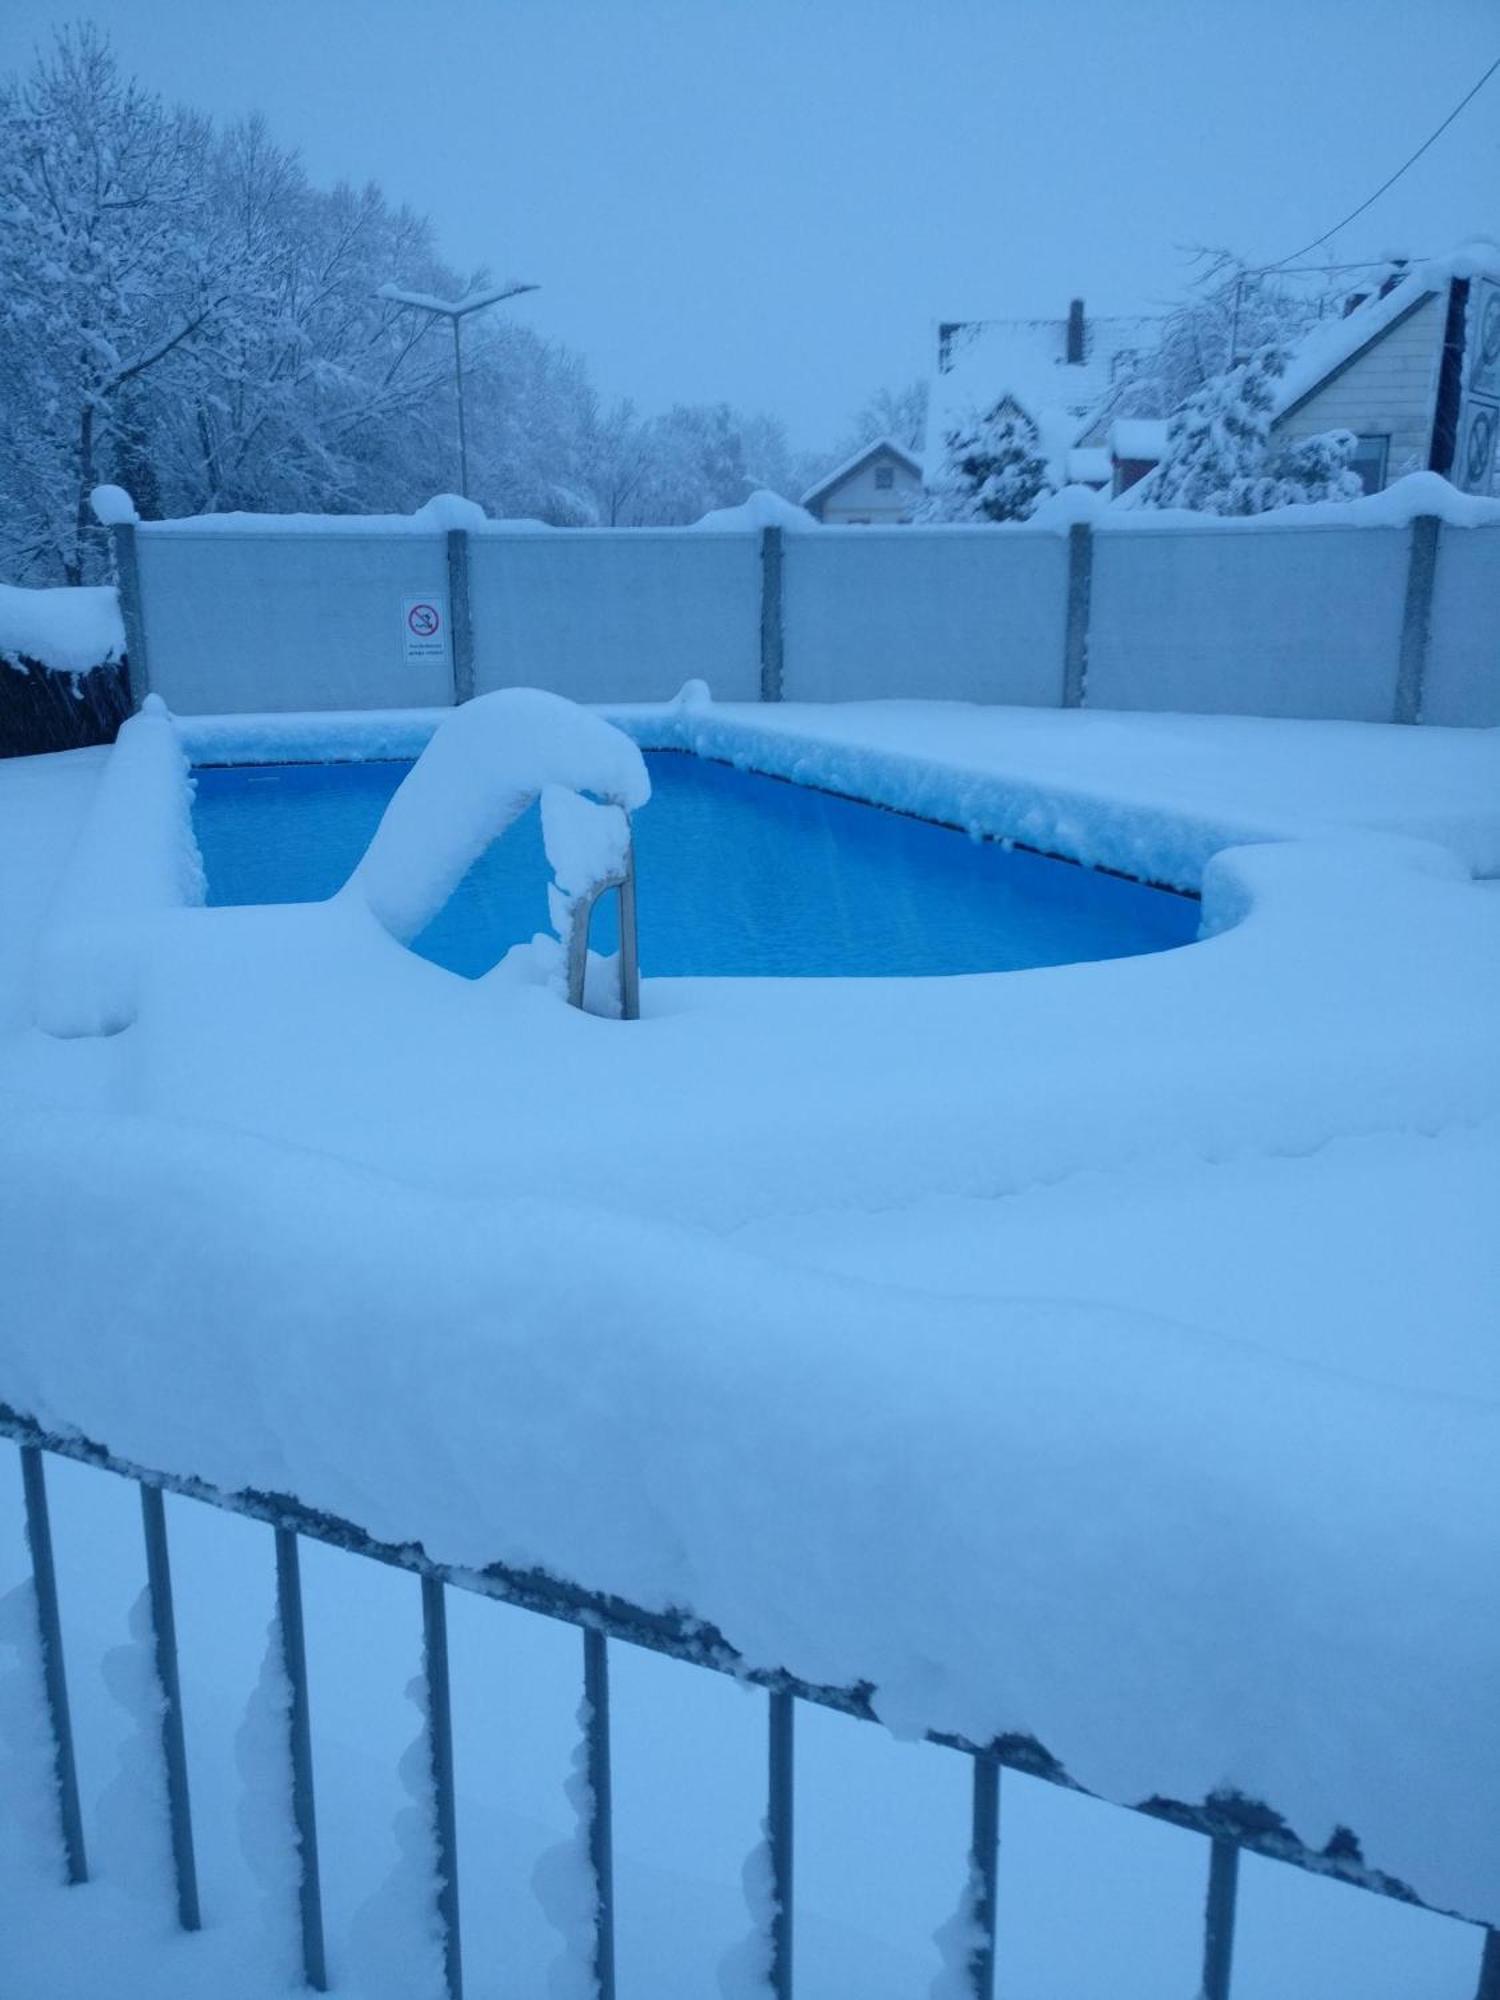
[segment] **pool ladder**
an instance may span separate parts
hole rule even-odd
[[[602,896],[612,890],[617,891],[619,936],[618,979],[621,1020],[638,1020],[640,1012],[640,993],[633,833],[628,831],[622,868],[598,879],[573,899],[565,947],[567,999],[572,1006],[584,1010],[587,974],[589,933],[593,910]]]

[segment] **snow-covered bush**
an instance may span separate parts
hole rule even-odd
[[[1046,462],[1038,453],[1036,426],[1007,398],[983,415],[946,434],[943,464],[915,511],[915,520],[929,522],[1026,520],[1051,489]]]
[[[1337,429],[1289,442],[1279,452],[1271,465],[1277,497],[1269,503],[1274,506],[1360,498],[1364,490],[1359,476],[1350,469],[1357,442],[1356,434],[1344,429]]]

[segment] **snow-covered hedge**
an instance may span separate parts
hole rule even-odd
[[[126,647],[115,590],[108,587],[34,589],[0,585],[0,757],[58,750],[111,740],[129,707],[120,667]]]

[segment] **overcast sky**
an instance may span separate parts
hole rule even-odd
[[[167,96],[226,117],[261,109],[319,181],[370,179],[434,218],[445,254],[541,284],[515,311],[583,351],[606,394],[632,394],[645,408],[720,398],[781,413],[799,444],[826,443],[868,391],[925,370],[940,317],[1061,314],[1075,292],[1100,312],[1150,309],[1184,281],[1180,245],[1222,243],[1259,262],[1283,257],[1337,221],[1399,164],[1500,52],[1498,0],[824,0],[96,0],[93,6],[2,0],[0,69],[24,65],[55,24],[85,14],[107,27],[122,62]],[[1440,249],[1476,231],[1500,236],[1500,76],[1419,164],[1334,246],[1347,254]]]

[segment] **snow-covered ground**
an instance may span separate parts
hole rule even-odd
[[[1235,1787],[1269,1801],[1312,1846],[1352,1826],[1368,1859],[1437,1905],[1500,1919],[1497,1543],[1496,1191],[1500,1189],[1500,889],[1500,767],[1497,733],[885,704],[807,710],[718,707],[693,699],[617,718],[641,741],[689,747],[1203,893],[1204,941],[1157,957],[951,980],[648,981],[639,1026],[580,1016],[514,964],[471,986],[405,953],[354,895],[297,910],[195,910],[168,722],[141,717],[119,751],[1,767],[0,924],[0,1240],[5,1400],[144,1462],[299,1496],[460,1565],[509,1560],[713,1620],[751,1661],[831,1684],[867,1679],[894,1731],[1032,1732],[1088,1787],[1120,1801]],[[1313,1883],[1264,1889],[1253,1871],[1242,1992],[1459,1996],[1473,1980],[1473,1934]],[[810,1896],[830,1994],[914,1991],[922,1954],[889,1958],[895,1914],[940,1922],[954,1881],[899,1842],[855,1888]],[[415,750],[435,716],[186,724],[192,755]],[[1139,1892],[1183,1913],[1182,1969],[1139,1947],[1139,1994],[1190,1987],[1202,1843],[1117,1815],[1123,1834],[1179,1855],[1145,1891],[1123,1862],[1105,1932]],[[1087,1801],[1020,1805],[1066,1885]],[[733,1866],[717,1848],[692,1897],[725,1950],[735,1937]],[[1298,1896],[1340,1945],[1303,1989]],[[348,1822],[384,1779],[350,1724]],[[1103,1950],[1065,1990],[1121,1994],[1119,1956]],[[489,1795],[473,1799],[486,1855],[514,1843]],[[865,1936],[858,1988],[836,1984],[842,1927]],[[351,1888],[337,1935],[350,1975],[364,1978]],[[1042,1939],[1013,1990],[1053,1994]],[[76,1489],[74,1521],[105,1541],[104,1501]],[[655,1737],[638,1746],[642,1796],[672,1753]],[[927,1785],[961,1787],[938,1751],[911,1751]],[[44,1899],[29,1944],[43,1966],[60,1921]],[[199,1673],[198,1698],[221,1711],[235,1675]],[[204,1547],[244,1525],[183,1526]]]

